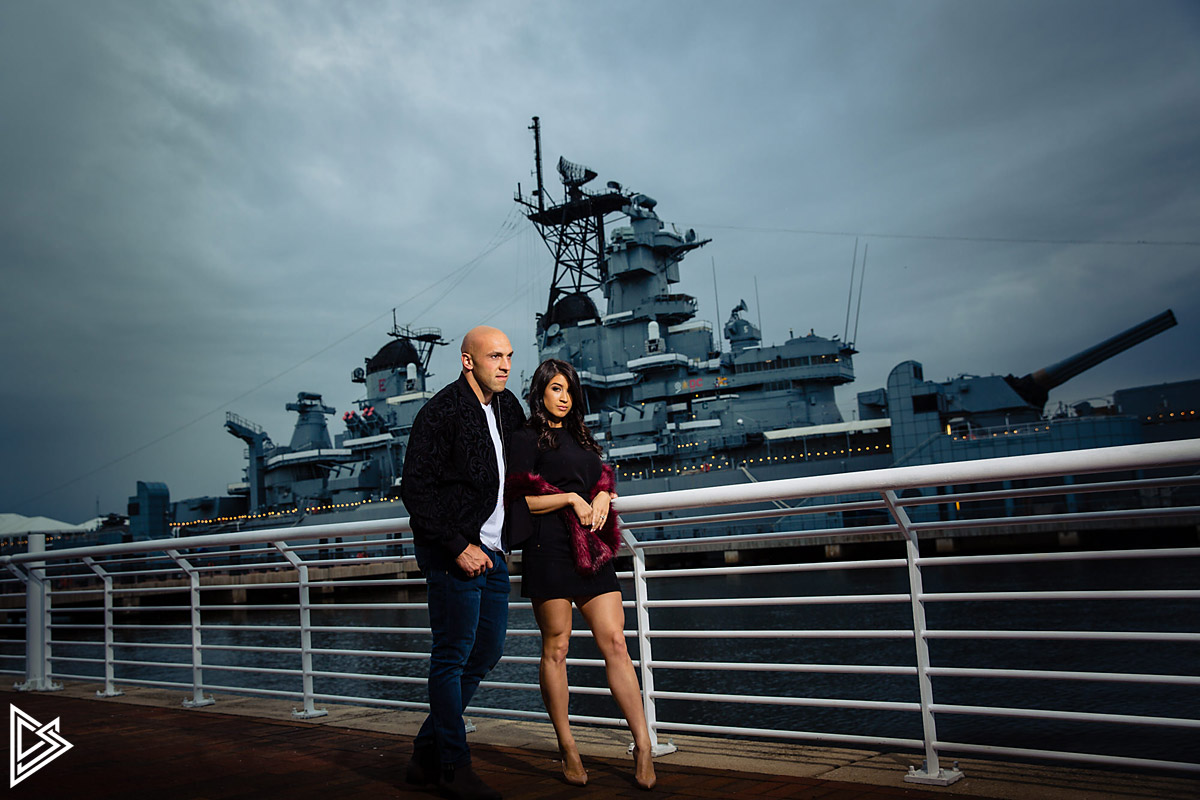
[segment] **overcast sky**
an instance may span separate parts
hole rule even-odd
[[[1180,325],[1068,383],[1052,395],[1051,405],[1105,395],[1119,388],[1200,377],[1200,6],[1193,2],[294,2],[12,2],[0,6],[0,264],[3,275],[0,511],[77,521],[124,508],[139,479],[167,482],[173,499],[219,493],[241,477],[243,444],[222,430],[227,409],[264,426],[277,443],[289,441],[297,391],[319,392],[337,411],[330,433],[363,390],[349,374],[386,342],[391,321],[441,327],[453,344],[434,358],[437,385],[453,379],[460,335],[481,320],[504,328],[517,346],[517,372],[534,368],[533,313],[544,306],[551,262],[530,224],[516,213],[512,192],[532,184],[531,115],[541,115],[547,176],[560,154],[659,201],[659,216],[714,240],[685,260],[680,290],[698,297],[701,317],[721,323],[743,297],[770,344],[795,333],[844,334],[853,253],[868,251],[853,383],[839,397],[848,415],[858,392],[883,386],[896,363],[916,358],[929,378],[1031,372],[1172,307]]]

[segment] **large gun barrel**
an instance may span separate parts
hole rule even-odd
[[[1044,406],[1050,391],[1083,372],[1124,351],[1176,325],[1177,321],[1172,310],[1169,309],[1139,324],[1073,356],[1019,378],[1008,376],[1007,381],[1029,403],[1040,408]]]

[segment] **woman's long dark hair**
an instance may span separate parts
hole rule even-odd
[[[577,373],[570,363],[557,359],[547,359],[538,366],[532,378],[527,400],[531,412],[527,425],[539,431],[538,450],[557,448],[557,438],[549,422],[557,419],[548,412],[544,404],[545,389],[558,374],[566,378],[568,391],[571,398],[571,409],[563,420],[563,429],[570,433],[580,446],[597,454],[602,454],[602,450],[591,434],[583,420],[583,394]]]

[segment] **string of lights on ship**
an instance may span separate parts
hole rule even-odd
[[[891,449],[890,444],[872,446],[777,456],[768,456],[736,462],[706,463],[684,467],[669,467],[641,470],[634,472],[621,472],[621,464],[614,465],[619,474],[628,478],[644,478],[669,475],[680,475],[751,466],[758,463],[785,462],[868,452]],[[172,523],[171,527],[178,532],[190,526],[219,524],[274,517],[285,517],[301,513],[296,509],[261,514],[221,517],[184,523]],[[355,508],[364,504],[397,502],[397,498],[385,498],[378,500],[370,499],[352,503],[332,504],[307,509],[304,513],[321,513]],[[1175,412],[1167,412],[1145,417],[1147,422],[1162,421],[1182,421],[1186,418],[1195,418],[1196,410]],[[1044,424],[1028,428],[1015,428],[988,432],[989,437],[1016,435],[1024,433],[1050,431],[1049,425]],[[954,435],[947,431],[955,441],[980,438],[980,432],[963,435]],[[681,445],[680,449],[697,446],[699,442]]]
[[[752,466],[761,463],[811,460],[820,457],[833,457],[855,453],[865,453],[891,450],[890,444],[836,450],[814,451],[804,454],[769,456],[717,463],[709,462],[683,467],[668,467],[653,469],[644,469],[633,472],[623,471],[620,464],[613,465],[619,476],[634,479],[670,475],[682,475]],[[298,508],[261,514],[220,517],[183,523],[171,523],[170,527],[178,532],[189,527],[277,517],[288,517],[302,512]],[[351,509],[371,503],[389,503],[398,502],[398,498],[386,498],[377,500],[369,499],[352,503],[330,504],[306,509],[303,513],[309,514]],[[680,449],[691,446],[696,446],[701,443],[680,445]]]

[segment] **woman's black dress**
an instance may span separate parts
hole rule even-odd
[[[560,514],[574,514],[573,508],[537,515],[529,513],[522,498],[514,498],[509,505],[511,541],[518,542],[527,536],[522,546],[522,596],[536,599],[590,596],[619,590],[613,561],[606,563],[591,578],[580,575],[575,568],[569,531]],[[542,451],[537,450],[538,430],[526,427],[514,433],[509,442],[508,473],[534,473],[564,492],[576,492],[587,501],[592,489],[601,478],[601,461],[598,455],[585,449],[567,432],[556,432],[558,447]]]

